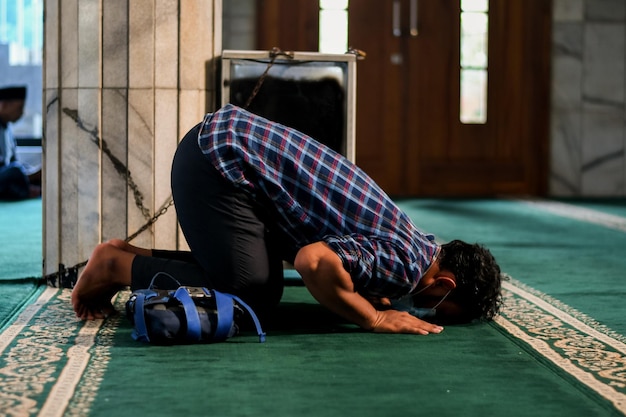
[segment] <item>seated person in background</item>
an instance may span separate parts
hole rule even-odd
[[[238,295],[262,315],[279,303],[283,288],[282,260],[291,262],[302,277],[307,289],[322,305],[360,327],[377,332],[425,334],[442,332],[441,323],[466,322],[476,319],[492,319],[499,309],[501,301],[501,271],[490,251],[479,245],[455,241],[441,245],[430,235],[424,234],[366,174],[343,156],[298,131],[267,120],[229,104],[219,111],[208,115],[181,140],[173,160],[171,185],[179,222],[191,252],[157,250],[138,248],[118,239],[97,245],[72,292],[72,302],[76,315],[83,319],[102,318],[114,311],[110,298],[127,285],[134,289],[147,288],[157,272],[167,272],[185,285],[206,287]],[[429,322],[393,306],[393,301],[409,298],[411,308],[425,308]],[[158,281],[158,288],[172,288],[174,282]]]
[[[26,86],[0,88],[0,200],[17,200],[41,196],[41,170],[31,167],[19,161],[16,154],[16,144],[9,123],[13,123],[20,119],[23,113],[26,96]]]

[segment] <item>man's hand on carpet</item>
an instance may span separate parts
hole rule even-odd
[[[425,335],[432,333],[437,334],[443,332],[443,327],[426,322],[411,315],[407,312],[403,312],[394,310],[377,311],[377,318],[372,330],[378,333],[405,333]]]

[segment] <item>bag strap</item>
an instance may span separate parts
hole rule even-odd
[[[174,294],[173,297],[180,301],[183,307],[185,313],[187,325],[187,339],[191,341],[201,341],[201,326],[199,314],[195,305],[187,289],[183,287],[179,287]]]
[[[136,296],[134,306],[134,312],[133,316],[135,325],[132,334],[133,339],[138,341],[145,342],[150,342],[147,330],[144,313],[144,303],[146,297],[144,293],[137,293]]]
[[[213,339],[216,341],[224,341],[228,338],[234,319],[234,309],[233,300],[228,295],[215,290],[211,290],[215,299],[217,310],[217,324]]]
[[[252,308],[239,297],[231,294],[226,294],[231,298],[243,307],[248,312],[252,319],[255,325],[259,339],[259,343],[264,343],[266,339],[266,334],[263,330],[261,326],[260,322],[257,316],[254,312]]]

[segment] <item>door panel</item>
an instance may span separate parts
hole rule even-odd
[[[357,164],[365,169],[390,194],[401,193],[407,186],[406,177],[403,173],[403,159],[406,151],[404,138],[407,115],[404,108],[407,75],[399,59],[403,59],[401,38],[395,37],[392,32],[392,7],[380,7],[377,1],[353,1],[349,4],[349,41],[351,45],[365,51],[367,55],[365,59],[359,62],[357,68],[357,115],[356,132]]]
[[[276,46],[285,51],[317,51],[318,45],[318,28],[319,0],[257,0],[256,4],[257,16],[257,50],[270,50]]]
[[[350,0],[350,43],[368,53],[367,59],[358,65],[357,162],[392,195],[435,196],[463,195],[468,196],[507,194],[545,194],[547,181],[550,38],[551,4],[543,0],[490,0],[488,98],[487,122],[483,124],[463,124],[459,118],[460,90],[460,2],[456,0],[419,0],[419,34],[415,37],[408,32],[408,0],[402,0],[402,36],[398,38],[392,36],[391,12],[394,1]],[[387,111],[385,104],[378,101],[381,96],[395,104],[394,120],[387,126],[385,119],[374,116]],[[379,157],[388,153],[377,138],[387,135],[398,135],[392,143],[393,156]]]

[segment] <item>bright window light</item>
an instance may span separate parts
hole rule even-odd
[[[489,4],[488,0],[461,0],[461,60],[460,78],[461,86],[460,109],[460,121],[468,124],[484,124],[487,120],[488,43],[488,20]]]
[[[319,5],[319,52],[328,53],[345,53],[348,49],[348,0],[320,0]]]

